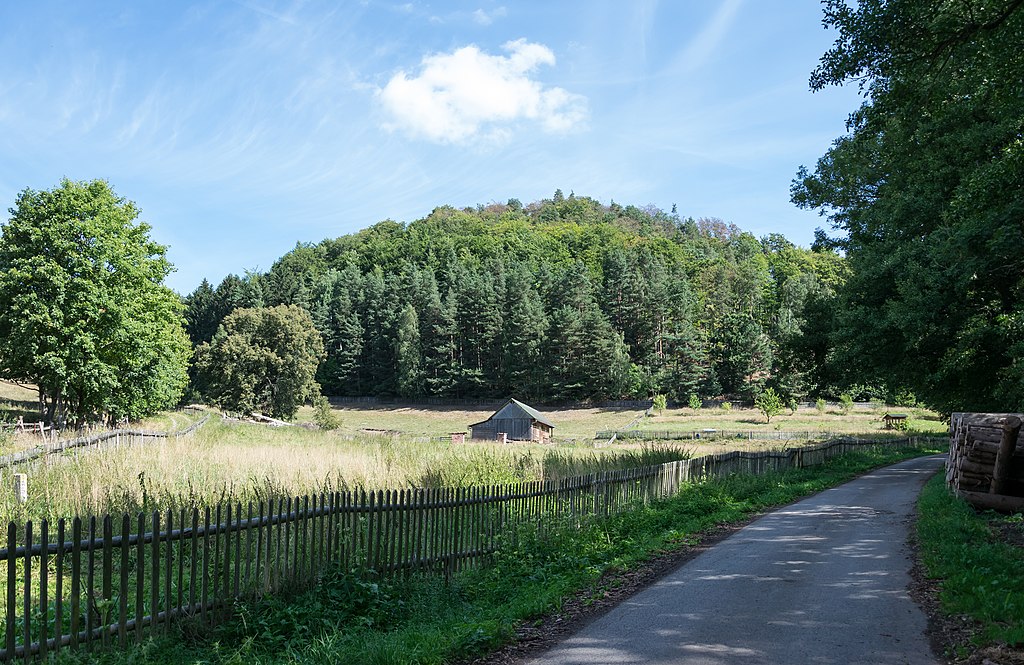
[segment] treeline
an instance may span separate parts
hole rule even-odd
[[[438,208],[425,218],[407,224],[385,221],[357,233],[311,245],[299,244],[264,273],[228,276],[215,288],[205,280],[186,300],[187,330],[195,346],[211,340],[223,318],[235,309],[294,304],[308,311],[322,338],[326,355],[316,375],[324,394],[341,395],[486,397],[512,394],[533,400],[645,397],[661,392],[677,400],[724,395],[752,396],[769,384],[788,397],[831,396],[849,388],[849,379],[830,362],[829,332],[834,294],[846,277],[845,261],[836,252],[804,250],[776,234],[760,239],[716,219],[687,219],[657,209],[609,204],[556,191],[554,197],[524,207],[517,200],[470,209]]]

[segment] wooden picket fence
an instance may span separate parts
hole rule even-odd
[[[562,480],[479,487],[340,492],[246,504],[230,503],[198,509],[70,519],[8,524],[6,546],[0,550],[0,581],[5,599],[0,662],[43,657],[61,650],[127,646],[148,636],[169,633],[173,621],[188,620],[211,626],[231,615],[235,600],[307,588],[327,569],[388,575],[427,572],[449,575],[480,563],[527,524],[541,530],[618,512],[677,493],[683,483],[738,473],[759,473],[813,465],[865,446],[915,446],[917,438],[879,442],[842,439],[811,447],[755,453],[731,452],[634,469],[602,472]]]
[[[627,427],[621,430],[598,431],[595,435],[595,439],[606,439],[612,436],[621,439],[640,439],[652,441],[659,440],[714,440],[729,439],[752,440],[772,440],[785,441],[825,439],[845,436],[841,433],[824,431],[750,430],[733,430],[715,429],[693,430],[663,430],[633,429]]]

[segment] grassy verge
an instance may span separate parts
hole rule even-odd
[[[967,615],[978,622],[978,631],[973,639],[979,646],[1002,642],[1010,644],[1024,643],[1024,549],[1024,516],[1008,516],[988,511],[979,513],[963,501],[953,496],[946,490],[942,477],[938,476],[926,485],[918,504],[919,515],[917,528],[922,561],[928,576],[940,582],[942,608],[946,613]],[[1016,546],[1006,541],[1017,538]]]
[[[182,624],[176,637],[151,640],[131,651],[65,657],[63,662],[267,664],[274,663],[455,663],[492,650],[511,639],[519,622],[536,620],[558,609],[565,598],[589,593],[596,597],[608,586],[616,586],[620,574],[637,568],[656,555],[686,547],[715,525],[741,521],[758,512],[841,483],[869,469],[934,450],[877,450],[854,453],[816,468],[757,476],[739,476],[688,486],[678,496],[614,517],[561,528],[548,527],[543,534],[527,530],[500,552],[490,566],[461,574],[448,581],[432,576],[415,576],[405,579],[374,580],[339,574],[324,579],[314,590],[291,598],[268,598],[237,607],[237,619],[208,633]]]

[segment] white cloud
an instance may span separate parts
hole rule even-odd
[[[401,70],[378,93],[378,97],[392,120],[384,126],[440,143],[467,143],[472,141],[505,142],[511,137],[513,128],[521,121],[535,122],[546,132],[562,133],[581,128],[587,119],[586,98],[557,87],[546,88],[530,76],[540,65],[555,66],[555,55],[545,46],[520,39],[502,45],[509,55],[490,55],[471,45],[451,52],[424,56],[420,73],[411,77]]]
[[[502,6],[489,13],[482,8],[475,10],[472,14],[473,20],[480,25],[487,26],[492,24],[497,18],[501,18],[507,15],[506,7]]]

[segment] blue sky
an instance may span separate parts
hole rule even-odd
[[[719,217],[759,236],[777,231],[806,246],[821,218],[790,205],[788,188],[799,164],[811,165],[844,130],[845,117],[860,103],[855,87],[809,93],[808,75],[835,37],[821,27],[821,8],[815,0],[444,2],[69,2],[36,1],[0,3],[0,206],[6,213],[22,188],[50,189],[62,179],[107,179],[118,193],[136,202],[177,269],[167,283],[184,294],[206,277],[216,284],[228,273],[265,269],[296,244],[351,233],[383,219],[413,221],[439,205],[470,206],[517,198],[526,203],[550,196],[556,188],[622,204],[676,206],[682,216]]]

